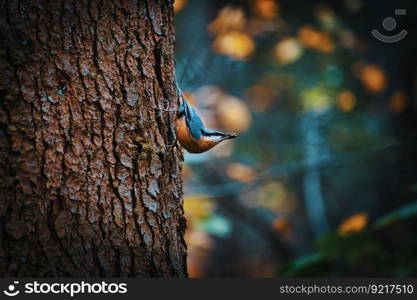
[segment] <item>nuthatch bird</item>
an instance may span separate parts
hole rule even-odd
[[[180,89],[178,88],[180,99],[180,103],[177,115],[176,126],[176,134],[179,142],[189,153],[202,153],[212,148],[221,142],[238,137],[236,134],[228,133],[224,133],[214,130],[206,128],[202,120],[196,111],[184,98]]]

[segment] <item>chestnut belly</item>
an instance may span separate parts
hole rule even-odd
[[[188,152],[193,153],[201,153],[206,151],[210,149],[216,145],[216,142],[204,139],[203,138],[199,140],[194,139],[189,131],[186,123],[185,118],[179,118],[176,122],[176,132],[177,138],[180,143]]]

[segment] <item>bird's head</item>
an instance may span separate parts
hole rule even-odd
[[[208,132],[203,132],[203,138],[216,143],[217,144],[223,141],[236,138],[237,136],[236,134],[232,133],[225,133],[217,131],[211,130]]]
[[[201,140],[198,143],[205,152],[209,149],[210,149],[223,141],[236,138],[237,136],[236,134],[230,133],[225,133],[213,130],[208,130],[204,132],[203,132]]]

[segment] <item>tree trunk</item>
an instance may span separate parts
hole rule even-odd
[[[177,97],[174,82],[174,37],[172,3],[168,0],[73,0],[0,0],[0,222],[0,276],[55,276],[149,277],[153,276],[186,277],[186,248],[183,238],[185,226],[182,205],[181,151],[177,148],[173,124],[175,113],[157,109],[177,106]]]

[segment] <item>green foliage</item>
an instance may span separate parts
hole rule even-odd
[[[320,254],[324,257],[331,260],[340,260],[349,265],[357,265],[362,261],[372,257],[378,253],[381,249],[377,241],[370,235],[366,232],[360,232],[347,235],[342,235],[338,233],[333,233],[326,235],[319,239],[317,247]]]
[[[317,252],[308,256],[304,256],[282,266],[278,270],[278,276],[293,277],[372,276],[409,277],[417,275],[417,245],[410,246],[410,238],[417,218],[417,202],[413,202],[391,212],[379,219],[366,230],[345,235],[335,232],[322,236],[317,242],[316,248]]]
[[[415,216],[417,216],[417,201],[401,207],[400,208],[393,211],[380,219],[376,222],[375,221],[374,228],[376,229],[383,228],[383,227],[395,222],[396,221],[406,219]]]
[[[293,262],[286,264],[282,266],[278,269],[278,275],[284,277],[331,277],[330,265],[319,253],[315,253],[310,255],[304,256],[294,260]]]

